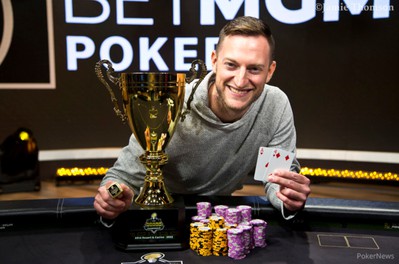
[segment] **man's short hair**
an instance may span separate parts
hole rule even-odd
[[[270,48],[270,62],[274,61],[275,42],[269,26],[263,21],[259,19],[253,17],[247,16],[243,16],[234,19],[227,23],[221,30],[219,34],[219,40],[216,47],[217,52],[219,48],[224,40],[228,36],[241,35],[248,36],[264,36],[267,40],[269,44]]]

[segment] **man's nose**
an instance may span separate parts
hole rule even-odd
[[[235,77],[235,83],[237,87],[241,88],[246,86],[248,82],[247,72],[245,68],[240,68]]]

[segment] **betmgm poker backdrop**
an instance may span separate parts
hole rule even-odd
[[[41,150],[75,149],[121,147],[127,144],[131,130],[114,115],[109,95],[94,73],[95,63],[101,59],[111,59],[116,71],[157,71],[186,72],[195,58],[203,59],[210,69],[209,59],[220,29],[226,22],[238,16],[247,15],[258,17],[269,23],[275,36],[277,69],[270,84],[278,86],[289,96],[294,111],[299,149],[338,150],[399,153],[399,91],[398,87],[399,79],[399,21],[397,1],[382,0],[324,1],[265,0],[261,1],[249,0],[197,0],[193,1],[171,0],[56,0],[1,0],[0,21],[1,34],[0,59],[0,141],[19,127],[29,127],[34,133]]]

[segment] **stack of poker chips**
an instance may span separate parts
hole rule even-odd
[[[267,224],[266,222],[260,219],[255,219],[250,222],[253,227],[253,238],[254,246],[257,247],[266,247],[266,245],[267,245],[265,240]]]
[[[213,255],[218,256],[226,256],[228,253],[228,237],[227,239],[228,234],[228,230],[229,229],[221,227],[223,228],[217,228],[213,231],[212,250]]]
[[[216,256],[228,256],[234,259],[244,259],[249,252],[256,247],[266,247],[266,231],[267,223],[261,219],[252,219],[252,207],[245,205],[241,205],[234,208],[230,208],[224,205],[217,205],[213,208],[216,213],[212,214],[212,205],[207,202],[201,202],[197,204],[197,215],[193,217],[190,226],[190,248],[198,253],[198,255],[205,256],[215,255]]]
[[[207,202],[200,202],[196,204],[197,206],[197,216],[207,218],[212,215],[212,207],[211,203]]]

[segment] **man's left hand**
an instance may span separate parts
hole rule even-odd
[[[303,175],[299,174],[295,172],[284,170],[276,170],[271,174],[269,176],[268,181],[280,185],[280,191],[276,194],[279,199],[283,202],[285,208],[290,211],[294,212],[302,209],[311,191],[310,188],[310,180]]]

